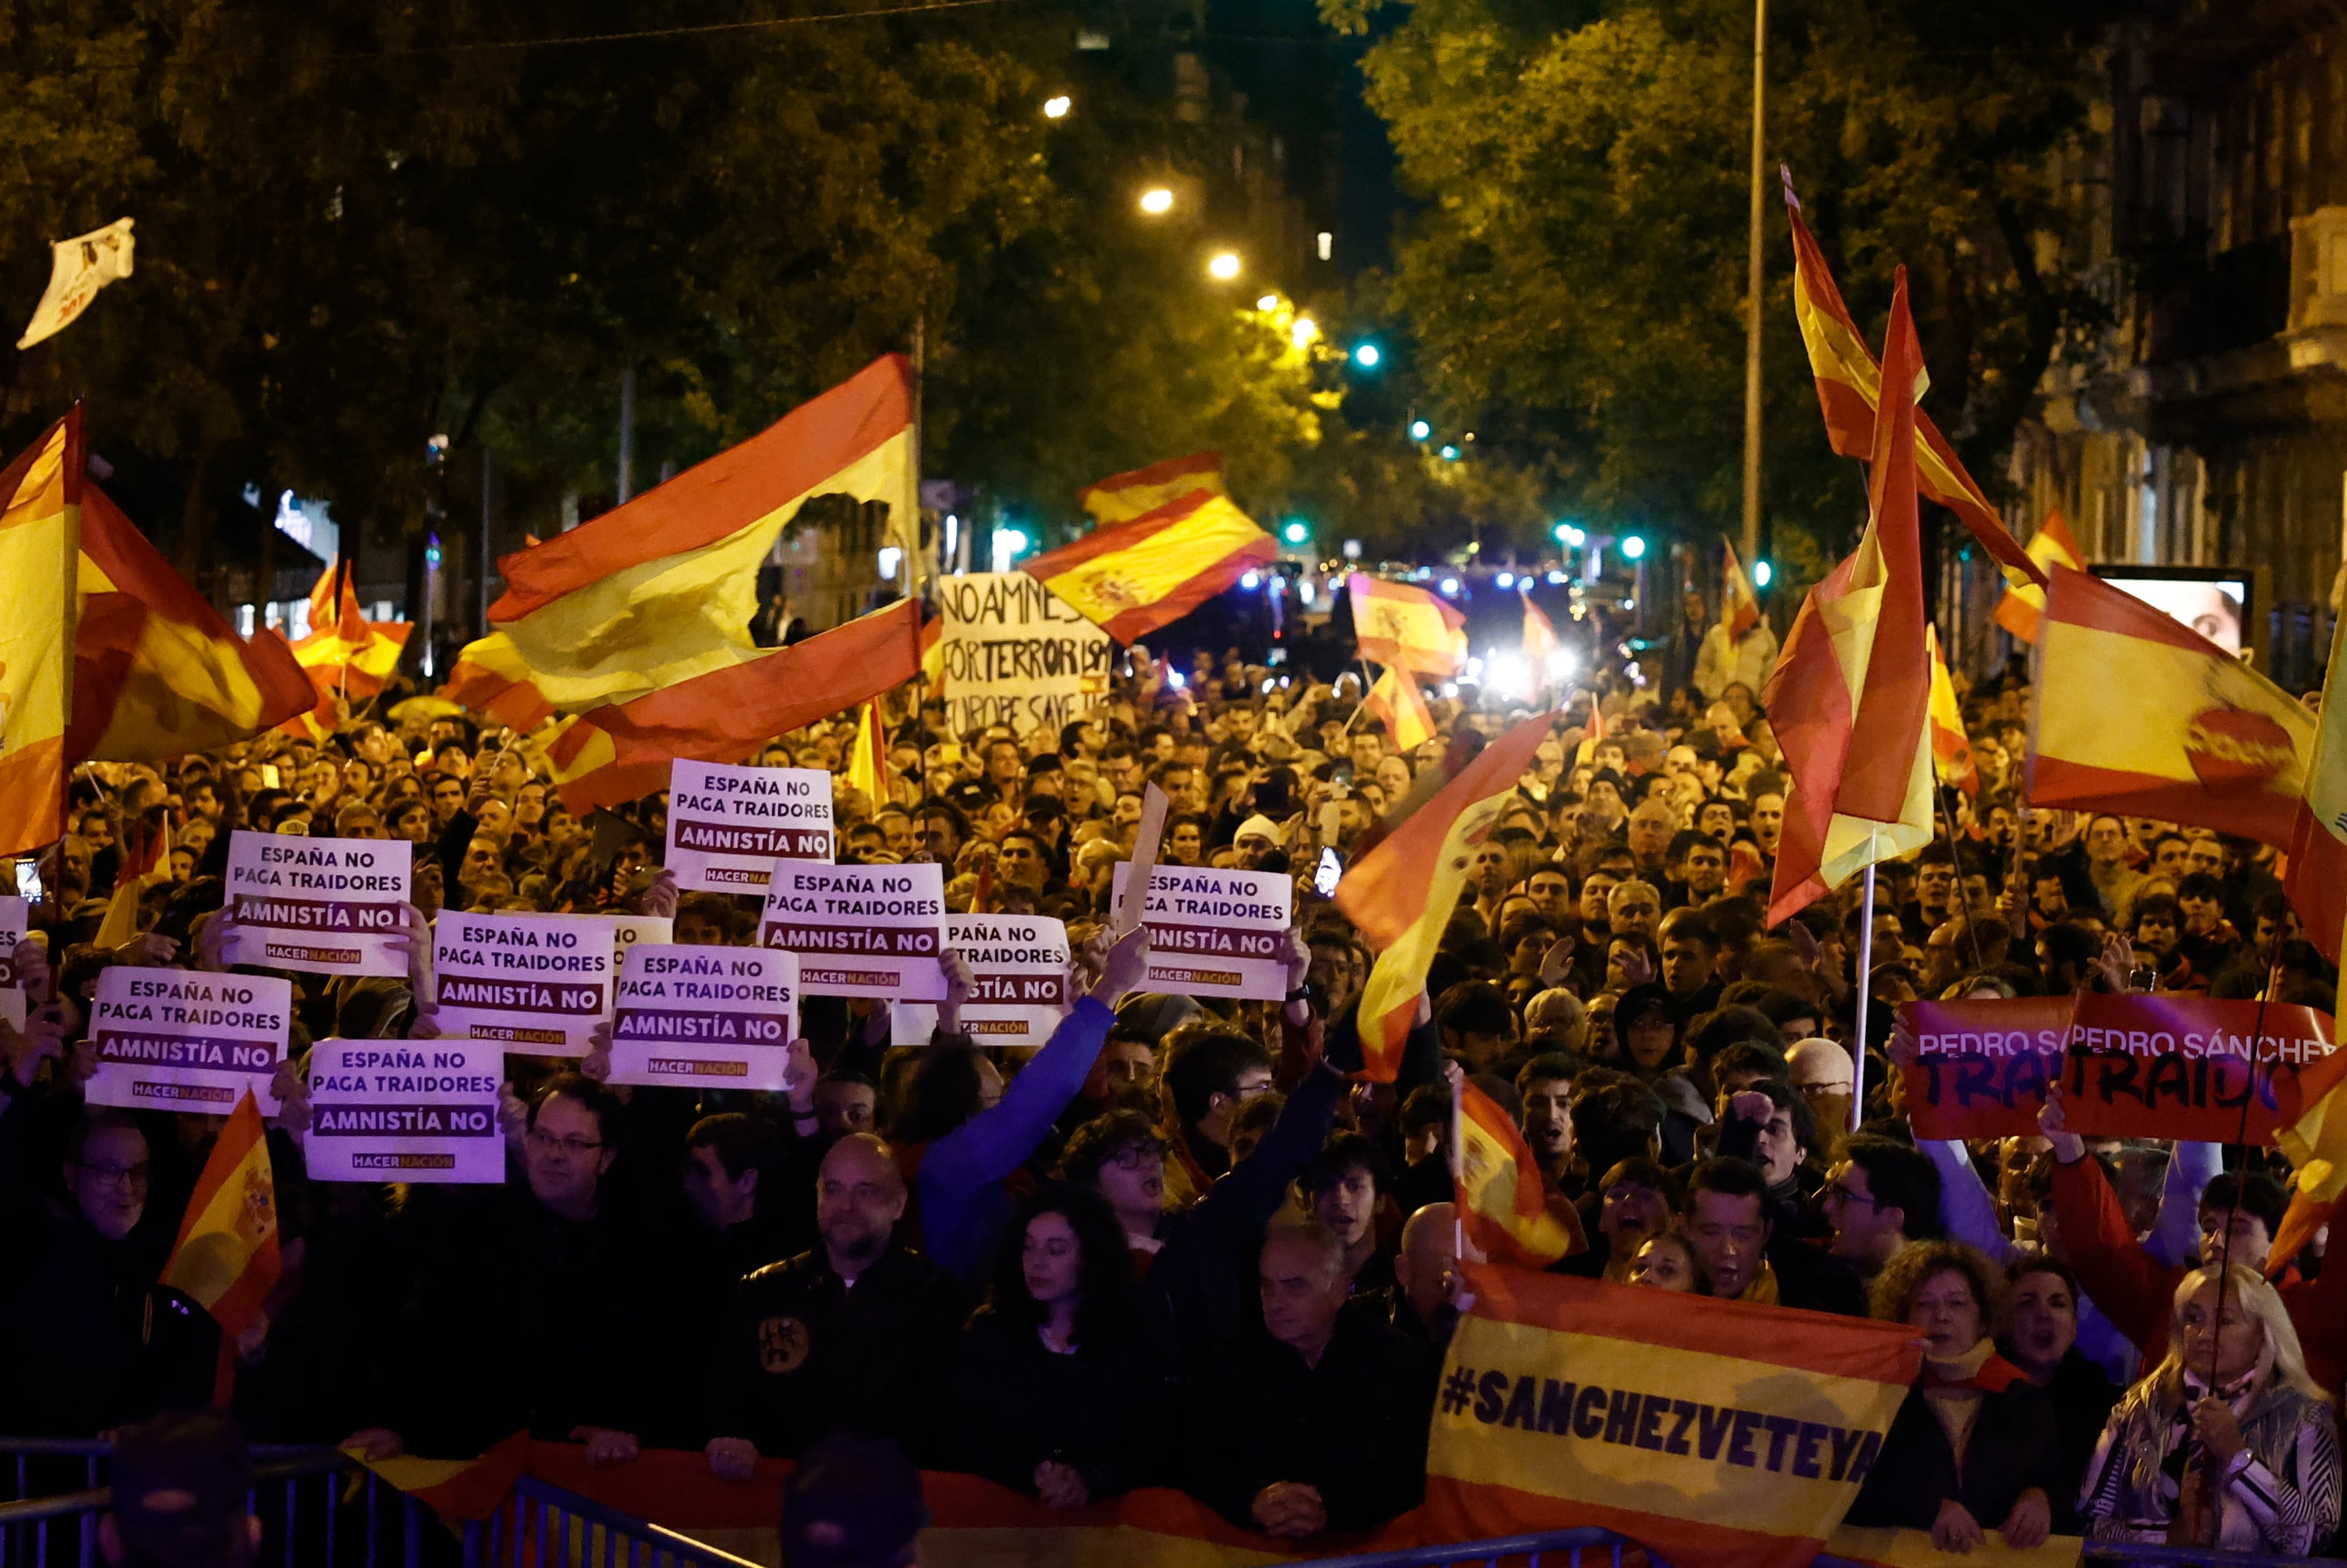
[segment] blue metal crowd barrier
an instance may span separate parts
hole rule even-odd
[[[264,1527],[258,1563],[297,1568],[525,1568],[556,1563],[616,1568],[758,1568],[752,1563],[531,1477],[520,1479],[507,1505],[490,1520],[463,1524],[461,1536],[442,1526],[433,1512],[344,1454],[328,1449],[256,1449],[252,1510]],[[10,1501],[0,1501],[0,1568],[102,1568],[96,1524],[109,1504],[105,1474],[108,1448],[102,1443],[0,1439],[0,1473],[11,1485]]]
[[[1622,1568],[1625,1561],[1642,1559],[1651,1568],[1669,1568],[1664,1559],[1603,1528],[1576,1529],[1382,1553],[1319,1559],[1291,1564],[1289,1568],[1458,1568],[1479,1563],[1487,1568]],[[2254,1554],[2203,1549],[2088,1542],[2082,1555],[2086,1563],[2156,1568],[2339,1568],[2340,1559]],[[1813,1559],[1813,1568],[1863,1568],[1859,1564],[1826,1553]]]

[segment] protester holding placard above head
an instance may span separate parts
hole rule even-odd
[[[2039,1545],[2052,1531],[2055,1492],[2065,1481],[2046,1396],[1997,1353],[1990,1332],[2003,1302],[2003,1276],[1985,1257],[1959,1243],[1921,1243],[1899,1256],[1873,1282],[1872,1316],[1914,1326],[1924,1337],[1924,1370],[1896,1418],[1849,1517],[1852,1523],[1927,1530],[1941,1551],[1961,1553],[1983,1545],[1992,1530],[2016,1549]]]
[[[2342,1463],[2338,1418],[2328,1398],[2308,1371],[2291,1316],[2276,1289],[2248,1267],[2208,1265],[2184,1277],[2175,1289],[2164,1358],[2128,1392],[2112,1415],[2087,1473],[2080,1505],[2095,1539],[2293,1555],[2320,1551],[2341,1522]]]

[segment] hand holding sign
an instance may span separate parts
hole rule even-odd
[[[2047,1085],[2045,1101],[2039,1111],[2038,1123],[2041,1134],[2048,1139],[2057,1164],[2075,1164],[2086,1154],[2084,1140],[2069,1129],[2061,1084],[2058,1081]]]
[[[1124,995],[1138,989],[1147,970],[1151,940],[1146,926],[1136,925],[1117,938],[1108,951],[1100,978],[1090,992],[1092,998],[1113,1009]]]
[[[961,1033],[961,1011],[973,990],[973,972],[966,958],[959,952],[949,948],[939,956],[939,968],[945,981],[945,994],[938,1005],[938,1029],[951,1036]]]

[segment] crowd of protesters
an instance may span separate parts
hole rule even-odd
[[[2312,1250],[2269,1268],[2289,1171],[2269,1151],[2076,1137],[2056,1095],[2038,1138],[1918,1145],[1903,1119],[1893,1007],[1910,999],[2157,988],[2329,1004],[2328,972],[2280,896],[2269,849],[2201,830],[2024,809],[2024,690],[1978,691],[1966,708],[1980,789],[1950,796],[1949,837],[1880,874],[1870,972],[1860,974],[1857,887],[1763,924],[1788,786],[1769,723],[1731,656],[1690,664],[1686,686],[1611,668],[1573,702],[1471,862],[1397,1084],[1366,1084],[1352,1016],[1373,955],[1322,890],[1326,869],[1521,708],[1465,688],[1433,704],[1440,735],[1406,756],[1358,706],[1359,680],[1292,681],[1233,656],[1134,665],[1097,710],[1061,728],[954,730],[939,700],[894,712],[885,799],[849,786],[852,717],[784,738],[753,761],[834,769],[839,860],[941,862],[950,907],[1066,920],[1081,998],[1039,1052],[973,1047],[948,1001],[929,1044],[895,1045],[887,1003],[808,999],[782,1093],[607,1087],[602,1063],[508,1055],[504,1186],[369,1186],[305,1180],[298,1072],[272,1132],[283,1271],[261,1319],[231,1347],[236,1416],[254,1440],[468,1455],[522,1428],[623,1464],[643,1445],[702,1450],[720,1476],[850,1433],[1071,1508],[1143,1485],[1181,1486],[1237,1522],[1290,1540],[1374,1526],[1419,1500],[1440,1353],[1461,1308],[1447,1130],[1459,1076],[1515,1114],[1544,1181],[1578,1208],[1587,1246],[1554,1267],[1631,1286],[1911,1323],[1926,1358],[1850,1518],[1927,1530],[1945,1550],[2067,1532],[2284,1554],[2331,1550],[2342,1513],[2337,1399],[2347,1358],[2347,1275]],[[410,840],[418,922],[444,909],[668,914],[682,943],[753,942],[752,900],[690,891],[661,871],[663,798],[575,819],[528,745],[412,702],[398,719],[357,717],[321,744],[279,736],[162,768],[86,770],[16,966],[32,1008],[25,1030],[0,1029],[0,1432],[87,1437],[210,1395],[222,1352],[210,1319],[157,1282],[220,1117],[84,1106],[87,1000],[106,965],[215,963],[229,830]],[[1284,1001],[1229,1003],[1143,992],[1146,936],[1107,933],[1112,867],[1130,853],[1150,783],[1169,797],[1165,860],[1292,874],[1296,909]],[[406,980],[295,977],[296,1039],[433,1035],[425,943]],[[169,859],[128,943],[94,943],[118,881],[164,834]]]

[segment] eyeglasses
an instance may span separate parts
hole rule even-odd
[[[1880,1207],[1880,1200],[1872,1196],[1856,1193],[1842,1183],[1835,1182],[1827,1185],[1819,1194],[1820,1204],[1838,1202],[1846,1203],[1863,1203],[1871,1207]]]
[[[129,1166],[97,1165],[76,1162],[79,1168],[100,1186],[119,1186],[133,1189],[144,1187],[149,1184],[150,1166],[144,1162]]]
[[[1273,1087],[1272,1083],[1267,1080],[1256,1083],[1243,1083],[1235,1086],[1235,1096],[1244,1102],[1269,1092]]]
[[[1143,1145],[1130,1145],[1118,1150],[1110,1156],[1107,1163],[1121,1170],[1136,1172],[1163,1165],[1163,1156],[1159,1150]]]
[[[527,1141],[533,1147],[546,1154],[562,1153],[570,1156],[582,1158],[605,1145],[600,1140],[588,1140],[573,1136],[558,1138],[537,1130],[532,1130],[527,1135]]]

